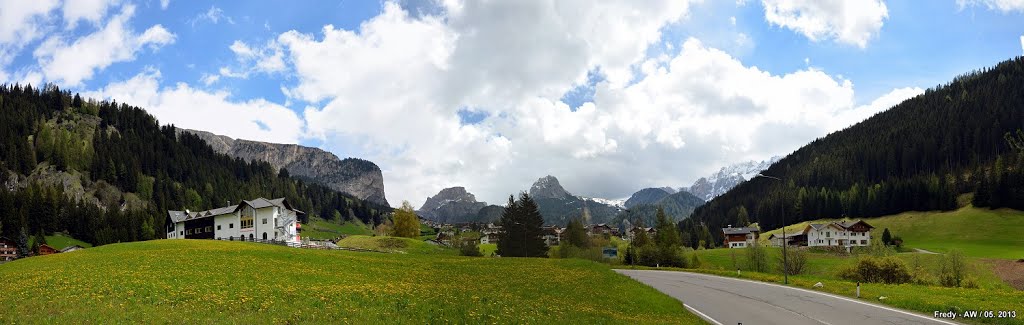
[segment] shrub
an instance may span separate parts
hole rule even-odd
[[[965,259],[961,251],[957,249],[954,249],[947,253],[942,262],[940,270],[939,279],[940,284],[947,287],[960,287],[966,275],[966,268]]]
[[[570,245],[558,245],[558,258],[576,258],[602,262],[604,261],[602,250],[600,247],[595,247],[583,248]]]
[[[475,240],[464,238],[458,242],[460,255],[464,256],[479,257],[483,256],[481,252],[477,241]]]
[[[692,268],[701,268],[703,263],[702,262],[699,257],[699,256],[700,255],[695,252],[691,252],[690,254],[691,256],[690,261],[687,267]]]
[[[758,244],[754,243],[746,248],[747,266],[750,271],[761,272],[768,272],[769,270],[768,259],[766,250]]]
[[[861,259],[854,265],[840,270],[838,276],[847,280],[865,282],[875,283],[898,284],[910,282],[912,277],[905,263],[901,260],[895,257],[866,257]]]
[[[807,254],[801,250],[793,250],[787,252],[785,258],[780,255],[778,259],[780,269],[784,270],[786,274],[795,275],[801,274],[805,267],[807,259]]]

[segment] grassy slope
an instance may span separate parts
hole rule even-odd
[[[336,243],[342,247],[349,247],[401,253],[455,255],[459,254],[455,250],[430,244],[418,239],[382,236],[372,236],[357,235],[344,238]]]
[[[583,323],[701,323],[696,317],[686,312],[678,301],[620,275],[599,264],[574,260],[496,258],[471,258],[437,255],[393,254],[306,250],[252,243],[191,240],[162,240],[108,245],[78,252],[29,258],[0,265],[0,305],[8,306],[0,316],[0,323],[178,323],[186,316],[189,323],[213,323],[228,320],[239,323],[374,323],[386,320],[391,323],[556,323],[568,321]]]
[[[1024,219],[1024,212],[1006,209],[991,210],[971,207],[965,207],[954,211],[944,212],[908,212],[886,217],[864,219],[875,228],[872,234],[874,239],[880,239],[883,229],[888,228],[896,235],[902,237],[905,246],[939,252],[946,252],[954,248],[961,249],[967,256],[1010,259],[1024,258]],[[787,232],[802,230],[809,222],[786,226]],[[770,234],[782,232],[777,229],[762,234],[762,239],[766,240]],[[814,222],[824,222],[830,220],[819,220]]]
[[[74,245],[78,245],[84,248],[92,247],[92,245],[88,243],[78,240],[74,238],[63,235],[63,234],[58,233],[51,236],[46,236],[46,242],[49,246],[53,247],[58,250]],[[31,246],[34,241],[35,237],[29,237],[29,245]]]
[[[342,235],[368,235],[372,232],[368,227],[357,220],[348,222],[340,223],[334,221],[330,221],[318,218],[311,218],[309,223],[302,225],[303,229],[301,235],[304,238],[323,240],[336,238]]]

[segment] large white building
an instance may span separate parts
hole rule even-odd
[[[825,224],[811,224],[806,226],[803,233],[806,234],[807,242],[807,246],[836,246],[840,247],[857,246],[870,246],[871,236],[870,231],[873,227],[861,220],[853,221],[832,222]]]
[[[305,213],[294,208],[283,198],[270,200],[263,198],[259,198],[249,201],[243,201],[239,204],[198,212],[169,210],[166,222],[166,239],[218,239],[249,240],[271,240],[296,242],[300,240],[298,232],[298,215]]]

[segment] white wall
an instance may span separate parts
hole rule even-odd
[[[222,215],[214,216],[214,238],[219,239],[226,239],[230,237],[237,238],[241,236],[240,229],[241,226],[240,221],[240,212],[231,213]]]

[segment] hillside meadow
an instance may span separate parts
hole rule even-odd
[[[956,210],[943,212],[934,211],[922,212],[909,212],[877,218],[864,218],[865,221],[875,227],[872,232],[872,239],[881,239],[883,230],[887,227],[894,235],[903,238],[905,247],[923,249],[935,252],[943,253],[955,248],[963,251],[965,255],[974,257],[1008,259],[1024,259],[1024,212],[1008,209],[990,209],[968,206]],[[785,227],[787,233],[801,231],[810,223],[821,223],[834,221],[830,219],[824,219],[800,223]],[[765,244],[770,234],[781,233],[781,228],[762,233],[761,239]]]
[[[160,240],[144,242],[113,244],[75,252],[28,258],[0,265],[0,305],[6,306],[0,317],[0,323],[206,323],[221,322],[267,324],[302,323],[432,323],[472,323],[699,324],[703,321],[686,311],[679,301],[613,272],[605,265],[579,260],[505,258],[470,258],[440,254],[400,254],[307,250],[253,243],[200,240]]]

